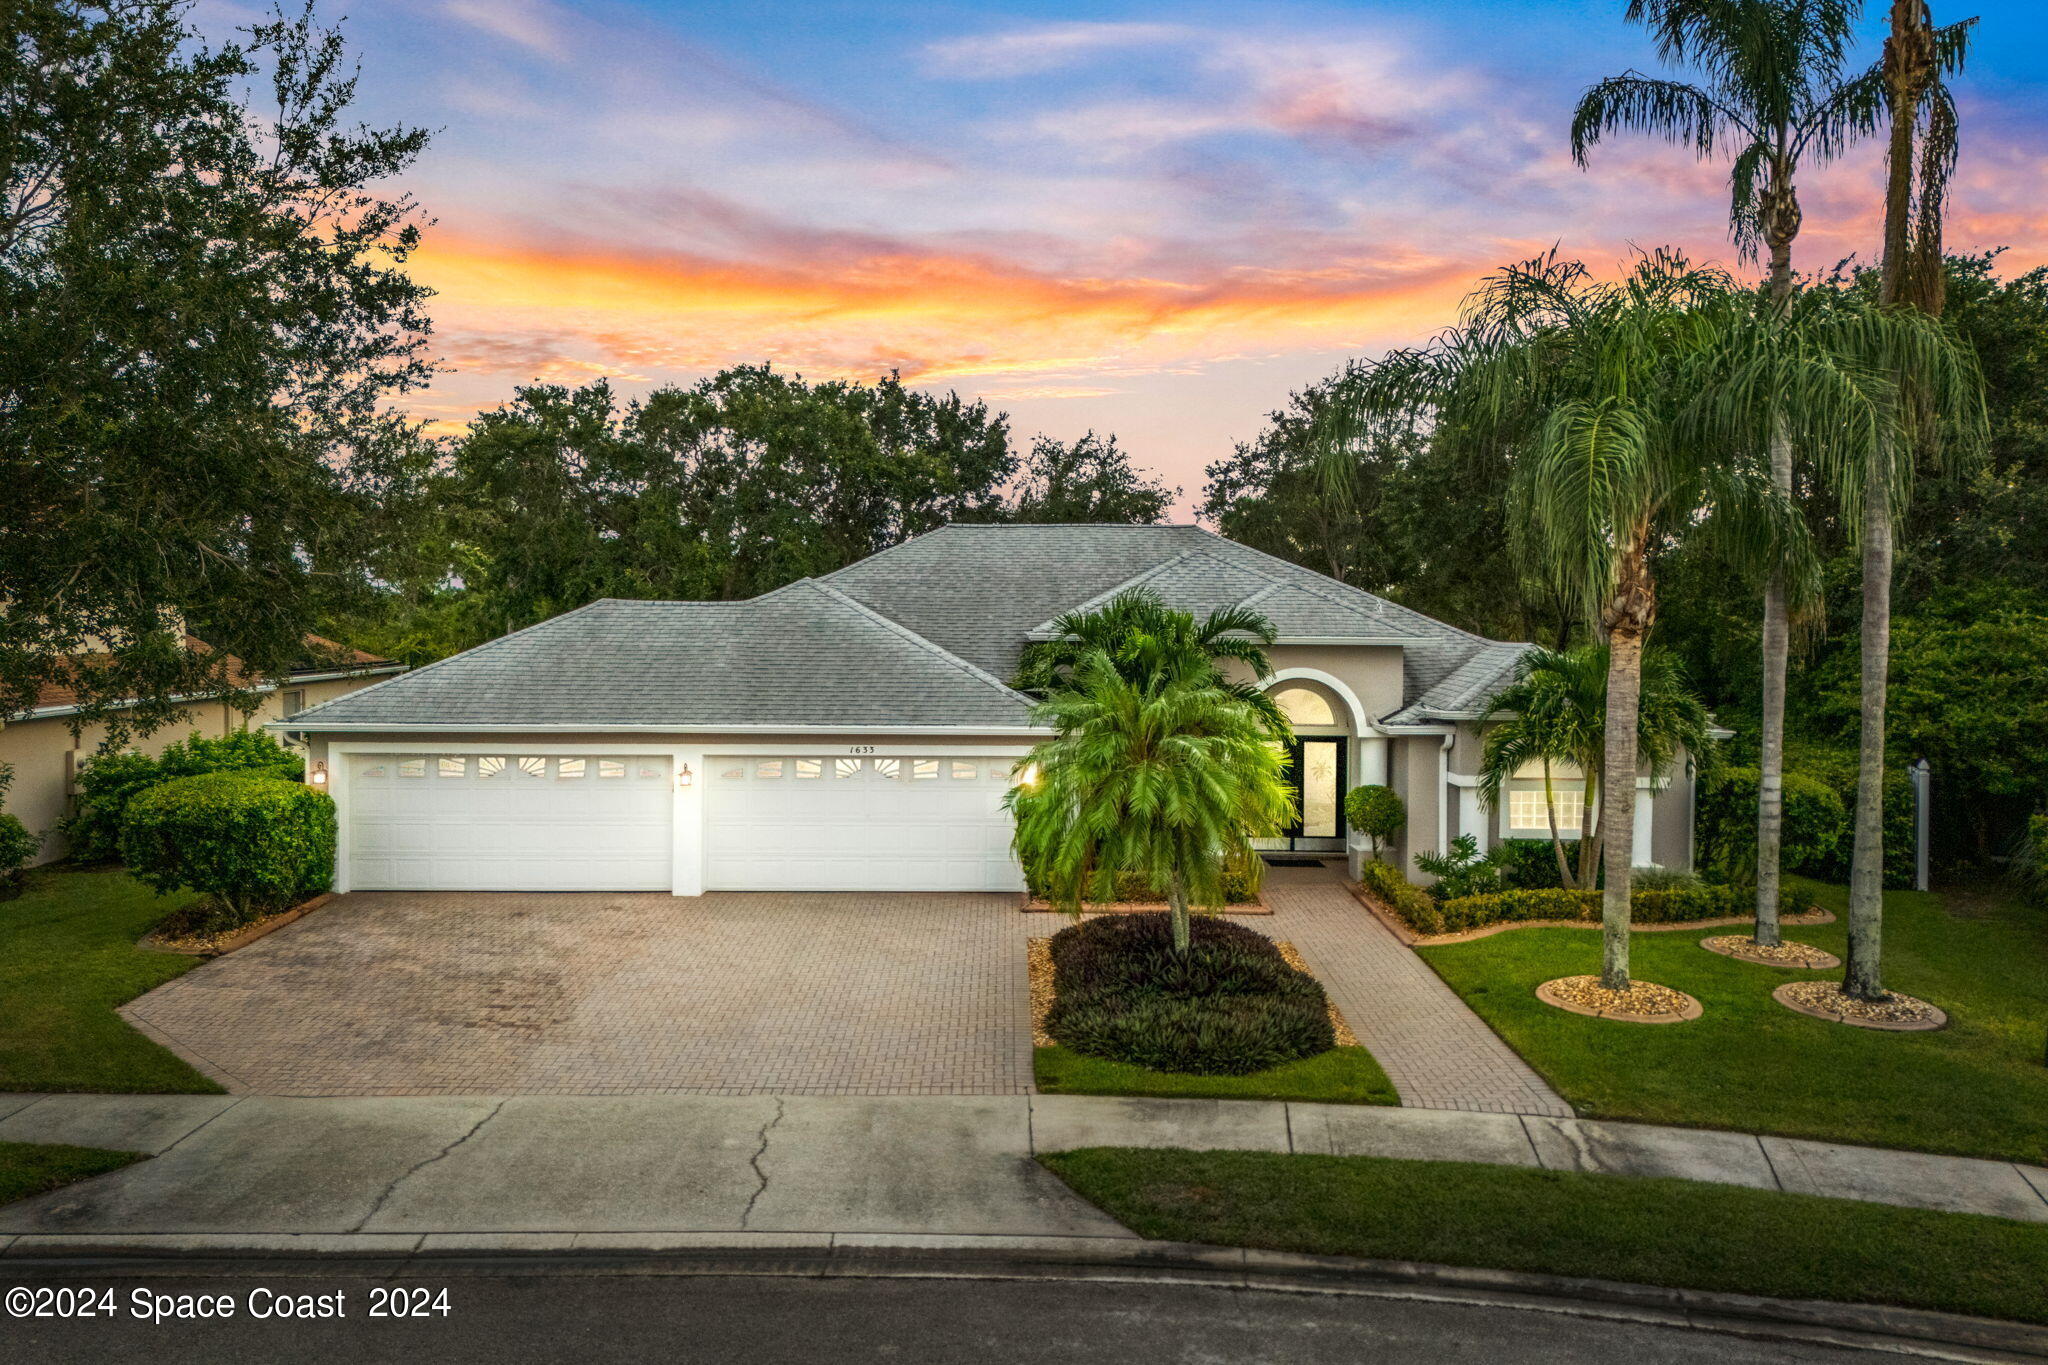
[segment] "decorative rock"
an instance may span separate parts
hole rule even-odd
[[[1621,1022],[1662,1024],[1684,1022],[1702,1017],[1703,1007],[1697,999],[1675,989],[1637,980],[1624,992],[1611,991],[1601,985],[1598,976],[1588,975],[1555,979],[1538,986],[1535,993],[1543,1003],[1571,1012]]]
[[[1790,1010],[1813,1017],[1863,1028],[1891,1031],[1929,1031],[1945,1027],[1949,1021],[1946,1012],[1924,1000],[1892,992],[1885,1001],[1867,1002],[1843,996],[1839,983],[1831,981],[1802,981],[1785,983],[1772,992],[1773,998]]]
[[[1841,967],[1841,960],[1833,954],[1809,944],[1784,942],[1776,947],[1758,945],[1750,935],[1722,935],[1701,939],[1701,946],[1711,952],[1746,962],[1792,970],[1829,970]]]

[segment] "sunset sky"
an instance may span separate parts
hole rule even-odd
[[[764,359],[811,377],[873,377],[895,367],[914,384],[988,398],[1022,435],[1114,431],[1138,461],[1198,498],[1203,466],[1257,432],[1267,411],[1350,356],[1422,337],[1454,318],[1458,298],[1485,269],[1557,245],[1596,264],[1667,242],[1736,265],[1725,234],[1725,170],[1642,138],[1609,143],[1586,173],[1570,164],[1565,134],[1572,101],[1590,81],[1655,59],[1619,1],[1193,4],[567,3],[563,0],[352,0],[347,30],[363,58],[363,115],[439,130],[406,184],[438,220],[418,261],[448,373],[413,407],[448,432],[533,379],[574,383],[605,375],[630,392]],[[2016,268],[2048,262],[2048,4],[1985,0],[1971,70],[1961,85],[1966,142],[1950,236],[1956,248],[2007,245]],[[1875,247],[1879,160],[1867,149],[1807,181],[1798,265],[1819,270]],[[251,13],[223,0],[203,0],[196,21],[219,37]],[[1936,0],[1938,21],[1972,10]]]

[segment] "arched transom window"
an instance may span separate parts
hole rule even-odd
[[[1292,725],[1298,727],[1329,727],[1337,725],[1337,721],[1329,702],[1321,693],[1305,687],[1282,687],[1271,694],[1275,702]]]

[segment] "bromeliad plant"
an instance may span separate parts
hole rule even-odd
[[[1277,835],[1293,816],[1293,799],[1267,717],[1247,699],[1220,683],[1205,656],[1167,658],[1140,677],[1127,676],[1110,654],[1098,649],[1074,659],[1067,679],[1034,709],[1036,717],[1056,731],[1019,766],[1025,778],[1005,799],[1016,820],[1014,847],[1051,902],[1077,914],[1083,901],[1112,899],[1118,873],[1135,873],[1162,890],[1171,910],[1173,949],[1184,954],[1191,940],[1190,907],[1222,908],[1229,869],[1258,865],[1249,840]]]

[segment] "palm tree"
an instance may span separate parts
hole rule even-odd
[[[1207,662],[1185,658],[1139,679],[1127,675],[1112,655],[1099,648],[1074,660],[1064,682],[1034,709],[1037,718],[1053,727],[1055,735],[1034,748],[1023,770],[1034,775],[1005,798],[1017,821],[1014,845],[1023,863],[1034,868],[1049,900],[1075,912],[1086,899],[1110,899],[1117,873],[1136,873],[1164,891],[1171,911],[1174,948],[1185,953],[1191,940],[1189,905],[1219,908],[1225,903],[1225,872],[1252,854],[1249,840],[1276,835],[1293,816],[1293,797],[1284,777],[1284,758],[1272,742],[1265,718],[1241,697],[1218,685]]]
[[[1603,755],[1609,651],[1600,645],[1562,651],[1534,649],[1519,662],[1515,678],[1495,696],[1479,722],[1485,735],[1480,766],[1482,798],[1490,808],[1498,808],[1504,784],[1529,761],[1541,762],[1552,843],[1562,885],[1594,886],[1600,840],[1593,825]],[[1704,760],[1710,752],[1710,721],[1704,706],[1686,684],[1680,663],[1666,651],[1647,648],[1643,654],[1638,739],[1641,762],[1659,777],[1684,753]],[[1556,818],[1551,767],[1556,761],[1578,766],[1584,781],[1577,876],[1568,864]]]
[[[1271,621],[1258,612],[1240,607],[1223,608],[1198,620],[1190,613],[1169,609],[1156,591],[1141,587],[1121,592],[1101,607],[1062,614],[1049,623],[1054,637],[1026,644],[1012,686],[1040,698],[1072,684],[1079,663],[1098,653],[1107,655],[1122,675],[1134,681],[1205,665],[1212,682],[1256,709],[1276,740],[1292,738],[1285,715],[1257,683],[1273,672],[1266,651],[1278,636]],[[1232,662],[1249,674],[1249,680],[1231,681],[1223,669]]]
[[[1571,129],[1573,157],[1583,167],[1589,149],[1605,132],[1641,131],[1692,147],[1701,159],[1732,150],[1730,224],[1744,259],[1768,252],[1768,306],[1782,315],[1793,291],[1792,246],[1802,223],[1795,179],[1803,163],[1823,164],[1839,155],[1850,140],[1874,130],[1878,85],[1871,75],[1844,82],[1845,63],[1862,0],[1632,0],[1626,18],[1651,28],[1662,60],[1694,66],[1706,77],[1701,86],[1629,73],[1603,80],[1581,97]],[[1773,569],[1764,590],[1755,940],[1774,947],[1781,941],[1778,916],[1783,797],[1785,688],[1789,661],[1791,600],[1785,573]],[[1772,479],[1788,498],[1793,490],[1794,450],[1783,423],[1770,433],[1768,452]]]
[[[1958,151],[1958,119],[1942,75],[1961,69],[1972,19],[1937,30],[1925,0],[1893,0],[1882,59],[1872,74],[1882,83],[1884,109],[1890,121],[1880,298],[1881,305],[1939,317],[1945,301],[1941,242],[1947,180]],[[1902,367],[1899,428],[1861,470],[1860,531],[1863,577],[1859,767],[1851,873],[1844,994],[1869,1001],[1886,998],[1881,970],[1883,852],[1882,809],[1893,549],[1892,522],[1910,487],[1916,438],[1925,439],[1943,396],[1926,388],[1925,377]]]

